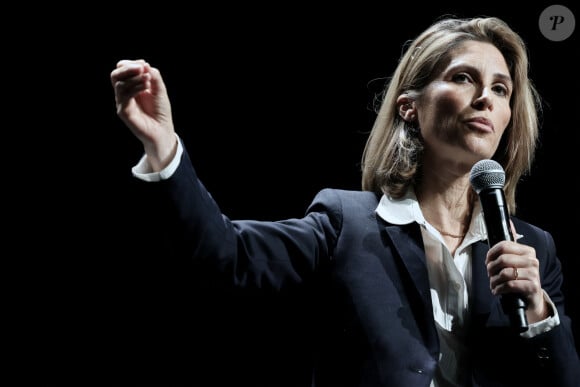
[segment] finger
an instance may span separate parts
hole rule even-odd
[[[133,66],[126,67],[115,70],[111,75],[111,81],[115,90],[115,93],[119,96],[124,96],[129,94],[133,94],[148,89],[150,86],[151,74],[148,72],[142,72],[143,69]]]
[[[492,246],[488,252],[486,256],[486,264],[492,264],[490,263],[500,260],[496,263],[499,263],[504,261],[512,256],[526,256],[535,257],[535,251],[532,247],[522,244],[517,243],[514,241],[501,241]]]
[[[513,274],[513,268],[517,268],[519,277],[521,280],[521,275],[524,269],[528,278],[531,278],[531,273],[534,272],[539,273],[539,262],[536,258],[526,254],[504,254],[496,259],[487,263],[486,268],[489,277],[500,275],[505,270],[510,270],[509,274],[502,277],[509,278],[509,276]]]
[[[158,69],[149,66],[147,67],[148,71],[147,74],[151,76],[148,79],[152,93],[157,94],[163,94],[165,91],[165,86],[162,78],[160,73]]]
[[[495,275],[491,276],[489,283],[492,290],[494,294],[512,291],[519,287],[517,286],[527,280],[527,273],[526,269],[519,267],[511,266],[509,267],[505,267],[501,270]]]
[[[124,60],[119,60],[116,65],[117,68],[133,64],[146,64],[147,62],[143,59],[132,60],[122,59]]]
[[[113,85],[119,81],[123,81],[136,76],[149,73],[151,68],[149,64],[143,61],[132,61],[124,60],[119,62],[117,67],[113,70],[110,75],[111,81]]]

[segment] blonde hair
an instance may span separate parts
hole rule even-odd
[[[512,112],[511,119],[493,157],[505,170],[505,181],[504,190],[510,213],[515,213],[515,196],[516,186],[521,176],[531,169],[538,138],[538,114],[541,110],[540,97],[528,76],[529,65],[526,46],[521,37],[503,21],[493,16],[467,19],[447,18],[437,21],[410,43],[401,58],[383,93],[380,109],[362,155],[362,189],[386,194],[396,198],[402,196],[410,186],[420,178],[420,162],[423,146],[417,130],[401,118],[397,109],[397,98],[403,93],[417,98],[429,81],[435,69],[448,58],[453,48],[466,41],[490,42],[501,52],[507,63],[513,83],[513,90],[510,103]]]

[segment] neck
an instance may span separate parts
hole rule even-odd
[[[468,231],[472,214],[474,197],[471,193],[471,190],[464,189],[460,191],[456,190],[448,190],[444,192],[438,192],[436,191],[425,194],[425,190],[416,193],[419,204],[424,217],[429,223],[443,235],[451,238],[462,239]]]

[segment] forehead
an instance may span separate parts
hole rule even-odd
[[[509,75],[509,70],[505,59],[499,49],[490,43],[468,40],[463,42],[450,51],[448,68],[463,64],[468,64],[480,69],[488,69],[495,73],[497,72]]]

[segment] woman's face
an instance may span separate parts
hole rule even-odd
[[[417,116],[425,146],[425,156],[434,160],[447,159],[452,162],[464,163],[470,166],[477,161],[484,158],[491,158],[497,148],[502,135],[510,120],[511,115],[510,102],[512,91],[512,82],[507,65],[500,51],[492,44],[473,41],[466,41],[452,51],[449,63],[436,78],[427,85],[422,95],[416,103]]]

